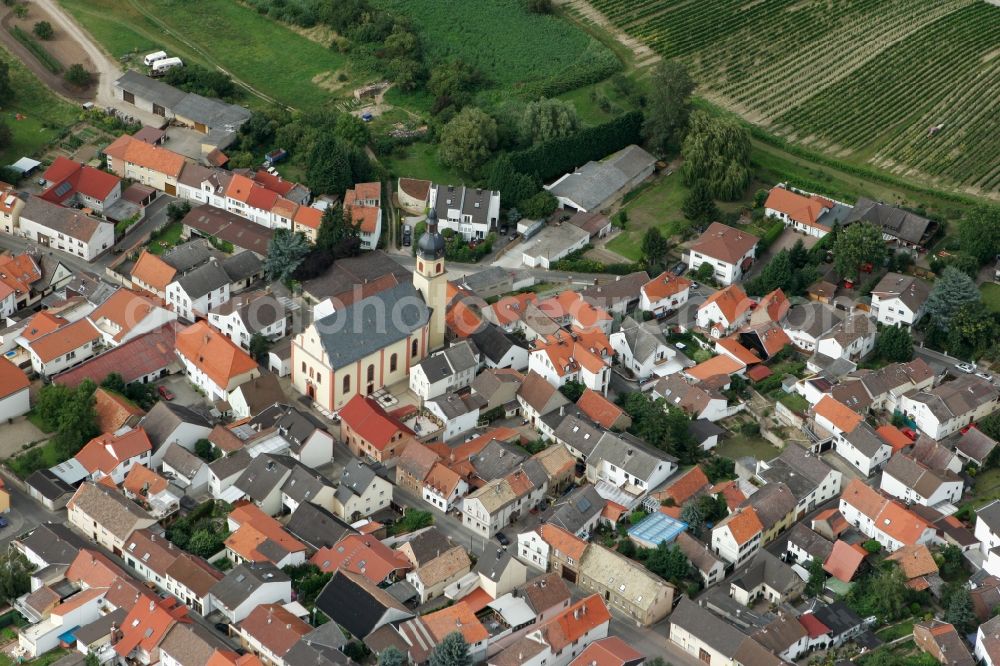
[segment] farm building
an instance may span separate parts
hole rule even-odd
[[[249,110],[243,107],[185,92],[167,84],[130,70],[115,81],[116,97],[143,110],[190,127],[207,136],[203,141],[203,150],[206,154],[216,148],[223,149],[232,142],[238,129],[251,115]]]
[[[656,161],[653,156],[638,146],[630,145],[600,162],[591,161],[572,172],[564,175],[550,185],[544,187],[558,200],[560,207],[582,212],[599,211],[635,187],[653,173]]]
[[[547,225],[533,238],[522,247],[522,263],[528,267],[540,267],[549,269],[551,265],[575,251],[582,249],[587,245],[590,239],[589,233],[575,226],[567,224]]]

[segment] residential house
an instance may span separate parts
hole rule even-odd
[[[350,215],[353,223],[358,230],[362,249],[372,250],[377,248],[382,228],[381,189],[381,182],[357,183],[353,189],[348,189],[345,193],[343,207],[346,215]]]
[[[809,633],[793,614],[781,609],[775,613],[776,617],[764,626],[751,634],[752,638],[766,650],[787,662],[791,662],[804,656],[809,649]]]
[[[613,320],[612,316],[601,308],[596,307],[585,299],[580,292],[565,290],[554,296],[538,302],[537,307],[542,313],[558,324],[573,330],[600,329],[605,335],[610,334]]]
[[[761,548],[764,529],[756,510],[752,507],[744,507],[735,510],[713,527],[711,534],[711,543],[712,551],[721,557],[727,562],[738,566],[749,560]]]
[[[230,560],[237,564],[247,562],[257,563],[269,562],[280,568],[303,564],[306,560],[306,546],[286,531],[279,522],[253,504],[245,504],[234,509],[226,519],[230,533],[225,542],[226,553]]]
[[[116,487],[123,482],[127,473],[135,466],[147,465],[150,460],[152,446],[146,432],[141,428],[116,433],[112,432],[101,435],[92,439],[74,456],[74,460],[85,470],[87,479],[96,482],[108,476]]]
[[[699,327],[709,332],[715,338],[726,336],[747,323],[752,309],[753,302],[739,285],[734,284],[715,292],[697,307],[696,322]]]
[[[387,508],[393,500],[393,485],[381,475],[382,469],[376,469],[355,458],[345,466],[341,474],[339,484],[333,498],[333,513],[338,517],[348,522],[353,522]]]
[[[146,433],[153,447],[154,452],[151,461],[151,466],[156,467],[162,460],[169,444],[175,444],[189,451],[193,451],[195,445],[198,440],[209,436],[212,431],[212,427],[205,417],[189,408],[165,401],[158,401],[138,424]]]
[[[666,343],[661,329],[652,322],[640,323],[626,316],[619,331],[612,333],[609,339],[612,348],[617,356],[617,362],[632,373],[639,382],[643,382],[652,377],[662,377],[673,374],[693,365],[691,361],[672,346]]]
[[[177,194],[180,198],[200,204],[208,204],[221,209],[226,209],[226,192],[234,174],[226,169],[206,167],[199,164],[185,163],[177,180]]]
[[[442,512],[449,513],[469,490],[469,485],[463,477],[455,471],[442,463],[436,462],[431,467],[423,480],[422,493],[424,500]]]
[[[253,563],[245,562],[232,567],[211,589],[210,595],[213,608],[219,611],[228,623],[238,623],[248,616],[258,605],[270,603],[288,603],[291,599],[291,579],[272,563],[266,562]]]
[[[296,460],[291,473],[283,483],[281,487],[281,500],[283,512],[292,513],[303,503],[311,503],[329,510],[336,508],[336,489],[327,477]]]
[[[669,641],[708,666],[728,666],[733,664],[750,665],[778,665],[784,662],[770,652],[753,638],[744,634],[709,610],[702,603],[682,596],[671,617],[668,637]]]
[[[439,555],[406,574],[406,579],[416,590],[421,604],[442,595],[447,587],[470,572],[472,563],[465,548],[461,545],[457,545],[443,552]]]
[[[888,326],[901,326],[908,328],[917,323],[923,316],[925,303],[930,294],[931,288],[927,283],[917,277],[888,271],[871,292],[871,312],[879,323]]]
[[[247,651],[261,658],[263,663],[272,664],[285,664],[285,656],[301,639],[314,629],[311,625],[280,604],[260,604],[245,618],[233,627],[233,632]]]
[[[729,594],[737,602],[746,606],[753,606],[757,601],[762,599],[773,604],[778,604],[793,601],[802,593],[805,583],[788,565],[767,550],[761,550],[748,562],[736,570],[729,580],[730,584]]]
[[[30,196],[21,211],[19,219],[19,228],[22,235],[41,246],[66,252],[77,256],[89,262],[93,261],[114,244],[114,224],[88,215],[80,211],[55,204],[37,196]]]
[[[508,664],[566,666],[581,656],[585,649],[596,641],[607,638],[611,615],[605,602],[595,594],[577,602],[506,648],[487,660],[489,666],[507,666]]]
[[[935,440],[940,440],[958,431],[963,427],[977,421],[995,411],[1000,403],[1000,390],[988,381],[974,375],[965,375],[952,381],[945,382],[934,388],[916,391],[903,395],[900,401],[900,407],[907,417],[914,420],[918,429]]]
[[[877,332],[874,321],[864,312],[856,312],[849,315],[842,321],[838,323],[827,333],[816,342],[816,353],[821,354],[833,359],[844,358],[856,362],[864,358],[874,350]]]
[[[411,568],[410,562],[403,554],[389,548],[371,534],[351,534],[344,537],[332,547],[319,549],[309,560],[325,573],[344,571],[358,573],[374,584],[384,586],[401,579]]]
[[[174,623],[160,643],[159,648],[160,663],[166,666],[192,666],[196,664],[210,665],[215,654],[221,655],[229,651],[229,646],[208,629],[193,623]],[[110,625],[108,642],[110,646]],[[78,636],[78,648],[80,643]]]
[[[624,431],[632,425],[631,417],[622,409],[597,392],[586,388],[576,404],[577,408],[589,418],[602,427],[611,430]]]
[[[506,413],[518,413],[517,394],[524,381],[524,375],[516,370],[504,368],[489,368],[478,374],[471,384],[473,393],[483,398],[486,402],[482,409],[486,412],[496,409],[501,409]]]
[[[980,545],[981,552],[986,555],[993,549],[1000,545],[1000,500],[993,500],[976,511],[975,529],[974,534]]]
[[[758,238],[743,231],[714,221],[688,249],[687,258],[689,268],[694,272],[704,263],[709,263],[714,267],[714,279],[722,285],[730,285],[740,282],[754,260]]]
[[[0,359],[0,420],[9,420],[26,414],[31,408],[30,404],[29,391],[30,382],[25,374],[15,365],[5,357]]]
[[[819,238],[824,237],[851,208],[835,202],[828,198],[794,189],[782,183],[772,188],[764,205],[765,216],[778,218],[788,227],[792,227],[795,231]]]
[[[42,311],[30,318],[15,342],[29,354],[33,371],[42,376],[48,378],[81,363],[94,356],[99,350],[102,343],[102,334],[86,319],[81,319],[71,322],[61,316]]]
[[[592,532],[596,527],[606,502],[592,485],[584,484],[554,502],[542,515],[542,521],[547,524],[559,527],[574,535],[588,541]]]
[[[810,636],[810,646],[820,649],[826,649],[832,647],[839,647],[863,633],[868,626],[865,620],[860,617],[843,602],[839,600],[831,604],[816,606],[806,613],[800,616],[799,621],[808,629]]]
[[[915,213],[880,202],[879,203],[861,196],[844,221],[844,226],[859,222],[867,222],[882,230],[884,240],[895,243],[899,246],[924,251],[933,237],[938,227],[937,223]]]
[[[879,488],[885,493],[902,500],[909,504],[914,502],[926,506],[934,506],[947,502],[958,503],[964,491],[964,483],[961,477],[950,471],[939,472],[923,464],[918,457],[896,452],[884,468]]]
[[[265,372],[237,386],[230,394],[228,400],[232,410],[232,414],[235,419],[248,419],[254,416],[273,405],[287,403],[287,397],[279,384],[277,376],[270,372]]]
[[[812,529],[801,521],[793,526],[786,534],[787,541],[786,548],[783,558],[788,562],[794,564],[805,565],[809,562],[815,560],[826,563],[833,549],[833,544],[825,537]]]
[[[316,606],[334,622],[354,636],[360,638],[364,638],[383,625],[400,622],[413,617],[412,613],[385,591],[371,583],[363,575],[342,571],[338,571],[316,599]],[[456,626],[453,619],[450,626]]]
[[[13,235],[18,224],[20,213],[24,205],[24,200],[18,196],[14,186],[7,183],[0,183],[0,230],[9,235]]]
[[[99,214],[103,213],[121,198],[121,180],[116,176],[87,165],[82,164],[59,154],[44,173],[43,178],[46,182],[46,189],[40,196],[47,201],[71,208],[76,207],[88,208]]]
[[[953,625],[936,619],[932,619],[925,622],[914,623],[913,637],[915,643],[920,650],[934,657],[939,663],[951,666],[974,666],[975,662],[962,636]]]
[[[651,573],[642,565],[598,544],[590,544],[583,554],[579,571],[578,584],[583,589],[603,596],[611,607],[616,608],[642,626],[650,626],[661,620],[671,611],[676,590],[674,586]]]
[[[560,391],[543,376],[536,372],[529,370],[517,394],[517,400],[521,407],[522,414],[532,427],[537,428],[545,436],[545,431],[540,426],[542,417],[558,411],[570,403]]]
[[[867,476],[871,476],[887,463],[892,453],[892,449],[875,431],[861,416],[830,396],[824,396],[813,408],[815,421],[817,425],[833,435],[838,454]]]
[[[449,441],[462,435],[479,425],[481,409],[485,403],[484,399],[477,394],[453,392],[427,400],[424,404],[424,408],[444,425],[444,430],[439,435],[444,440]]]
[[[185,165],[185,158],[179,154],[162,147],[146,143],[131,136],[122,135],[104,149],[108,170],[118,176],[147,185],[171,195],[177,195],[178,179]]]
[[[536,506],[542,498],[548,480],[543,471],[538,464],[536,472],[528,473],[532,466],[524,466],[503,477],[492,480],[465,497],[461,505],[464,525],[489,538],[522,515]]]
[[[286,530],[314,550],[331,547],[335,545],[345,536],[358,533],[355,529],[326,510],[313,504],[307,502],[301,504],[291,515],[286,525]]]
[[[710,549],[700,541],[690,535],[686,531],[678,534],[674,543],[686,557],[701,577],[705,588],[709,587],[722,580],[725,575],[726,563],[714,555]]]
[[[665,316],[669,313],[674,311],[687,302],[691,285],[691,281],[683,277],[679,277],[668,271],[664,272],[643,285],[640,289],[639,309],[645,312],[651,312],[657,317]]]
[[[500,192],[457,186],[433,184],[430,189],[428,206],[436,211],[441,229],[450,229],[462,236],[464,240],[483,240],[496,228],[500,213]]]
[[[764,545],[774,540],[782,532],[793,524],[801,516],[797,510],[798,500],[788,487],[782,482],[768,483],[762,488],[752,494],[743,502],[742,506],[754,509],[763,529],[760,542]]]
[[[255,291],[233,296],[221,304],[216,306],[208,312],[208,320],[211,325],[224,334],[243,349],[249,351],[251,340],[256,334],[273,341],[284,337],[287,331],[288,317],[286,317],[287,308],[283,298],[279,298],[266,291]]]
[[[1000,617],[993,617],[992,619],[978,626],[976,634],[976,639],[974,647],[974,656],[978,662],[987,666],[995,666],[1000,663],[1000,621]]]
[[[580,292],[585,299],[594,306],[602,309],[612,315],[624,316],[625,314],[634,310],[639,306],[641,287],[651,280],[649,276],[645,271],[637,271],[626,275],[616,276],[613,282],[588,286]]]
[[[679,374],[674,374],[660,379],[654,386],[649,395],[655,399],[662,398],[667,405],[681,409],[695,419],[703,419],[713,422],[717,421],[730,415],[727,397],[717,389],[707,385],[689,382]]]
[[[80,486],[67,504],[69,522],[89,538],[115,553],[121,555],[125,541],[134,530],[148,527],[156,522],[147,512],[115,490],[87,481]]]
[[[527,370],[528,364],[528,350],[525,344],[495,324],[487,323],[469,336],[481,354],[481,360],[484,367],[502,369],[508,368],[517,371]]]
[[[254,457],[233,483],[234,492],[232,496],[224,495],[215,499],[227,498],[235,501],[246,499],[253,503],[269,516],[277,516],[283,512],[283,488],[298,464],[291,456],[269,453],[263,453]],[[307,474],[318,474],[313,471],[306,469]]]
[[[469,342],[462,341],[427,357],[412,367],[409,379],[410,389],[424,401],[470,386],[475,377],[478,366],[478,355]]]
[[[867,551],[858,543],[849,544],[839,539],[833,543],[830,553],[823,564],[823,569],[833,577],[844,583],[850,583],[858,574],[868,555]]]
[[[839,509],[844,518],[871,539],[878,540],[887,551],[892,552],[905,545],[925,544],[933,541],[936,537],[936,530],[926,521],[894,500],[887,499],[858,479],[850,482],[841,495]]]
[[[875,410],[885,410],[890,412],[900,408],[902,396],[907,393],[931,388],[935,380],[935,373],[923,359],[917,358],[909,362],[891,364],[862,376],[860,381],[870,401],[870,409]],[[857,405],[847,404],[851,407],[857,409]]]
[[[611,344],[606,335],[598,329],[591,329],[587,331],[577,331],[570,333],[560,331],[542,341],[536,340],[534,349],[529,352],[528,372],[535,372],[558,388],[571,381],[578,382],[593,390],[606,395],[610,378],[610,369],[612,353]]]
[[[587,542],[555,525],[542,524],[534,530],[522,533],[518,537],[517,557],[523,562],[537,569],[549,570],[573,583],[577,580],[581,560],[585,550],[588,546]]]
[[[642,496],[666,480],[677,468],[677,460],[662,451],[652,449],[637,438],[605,432],[601,436],[593,450],[586,460],[586,479],[596,485],[599,491],[603,481],[633,496]]]
[[[396,458],[414,437],[414,433],[394,416],[385,412],[379,404],[371,398],[355,395],[340,411],[342,429],[341,436],[344,442],[355,456],[362,457],[366,456],[377,462],[384,462]]]
[[[174,596],[200,614],[206,615],[213,610],[210,593],[216,583],[223,579],[224,574],[202,558],[183,552],[167,567],[164,577],[166,591]]]
[[[842,322],[843,314],[831,306],[816,302],[809,302],[795,305],[789,309],[782,323],[782,328],[794,346],[803,351],[812,352],[816,351],[820,339],[832,333],[836,326]]]
[[[609,637],[595,641],[586,648],[571,662],[569,666],[585,666],[596,664],[603,666],[641,666],[646,657],[640,653],[618,636],[609,636]]]
[[[330,462],[333,458],[333,437],[326,429],[325,425],[307,413],[285,404],[273,404],[257,413],[247,424],[260,432],[275,431],[289,446],[288,455],[303,465],[314,468]]]
[[[764,484],[774,484],[781,483],[788,487],[797,501],[796,514],[800,516],[840,494],[842,482],[842,473],[826,463],[818,456],[798,446],[786,446],[777,457],[769,461],[757,463],[756,477]]]
[[[188,378],[212,400],[228,400],[231,391],[247,381],[261,374],[256,362],[245,352],[230,340],[213,329],[203,320],[184,329],[178,333],[176,341],[177,354],[183,365]]]
[[[955,447],[955,453],[962,460],[981,468],[985,466],[991,455],[997,446],[997,442],[974,426],[967,430],[960,438]]]

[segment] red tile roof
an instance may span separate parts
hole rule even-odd
[[[156,172],[176,178],[181,172],[185,163],[183,156],[161,147],[152,145],[123,134],[105,149],[105,154],[113,158],[144,167]]]
[[[412,431],[396,418],[386,413],[384,409],[375,401],[364,396],[356,395],[340,410],[339,415],[343,424],[347,426],[355,433],[380,451],[390,444],[398,434],[407,435],[413,435]]]
[[[817,222],[824,212],[824,209],[830,210],[834,204],[829,200],[818,196],[808,196],[777,186],[772,188],[765,204],[765,208],[775,210],[785,214],[794,221],[828,231],[830,228]]]
[[[617,635],[608,637],[591,643],[577,658],[570,662],[570,666],[623,666],[630,662],[636,662],[643,659],[644,655],[636,650]]]
[[[93,474],[98,471],[109,475],[120,463],[139,456],[152,450],[152,445],[144,429],[138,428],[117,436],[110,432],[91,439],[74,457],[89,473]]]
[[[721,354],[712,358],[685,371],[689,376],[700,381],[703,381],[715,376],[722,375],[729,376],[745,368],[745,364],[742,363],[725,354]]]
[[[661,501],[672,498],[675,506],[680,506],[696,495],[709,489],[711,485],[708,478],[700,466],[696,465],[683,474],[661,491],[653,494],[654,498]]]
[[[817,415],[821,415],[842,431],[846,433],[851,432],[863,421],[862,416],[852,410],[829,395],[826,395],[815,405],[814,410]]]
[[[98,429],[104,433],[115,432],[131,420],[144,415],[146,412],[121,395],[98,386],[94,394]],[[1,377],[0,377],[0,386],[4,385]]]
[[[127,615],[121,626],[122,638],[113,647],[120,657],[126,657],[137,647],[152,654],[170,628],[177,622],[190,623],[187,607],[172,597],[161,598],[148,594],[143,594]]]
[[[491,308],[494,316],[494,320],[501,326],[506,326],[521,319],[528,303],[533,303],[537,302],[537,295],[532,292],[528,292],[503,297],[493,304]]]
[[[753,302],[739,285],[734,284],[717,291],[706,299],[698,308],[699,311],[706,308],[713,303],[717,305],[728,323],[732,324],[751,308]]]
[[[890,424],[885,424],[876,429],[876,434],[887,444],[892,448],[892,453],[894,454],[914,443],[897,427]]]
[[[789,301],[781,289],[779,288],[765,295],[759,302],[756,312],[766,312],[770,320],[774,322],[780,321],[785,315],[791,306]]]
[[[442,641],[447,635],[456,631],[461,633],[466,642],[471,645],[485,640],[489,637],[489,633],[475,615],[468,605],[460,601],[453,605],[432,613],[421,616],[424,625],[433,638],[438,642]]]
[[[97,325],[101,325],[102,320],[112,323],[118,331],[113,337],[115,341],[120,341],[136,326],[142,323],[147,316],[159,305],[149,297],[128,289],[120,288],[90,314],[89,319]]]
[[[41,279],[41,272],[35,259],[26,253],[17,255],[8,255],[0,256],[0,272],[3,276],[0,281],[19,295],[29,294],[31,285]]]
[[[731,514],[718,523],[715,529],[728,528],[737,544],[741,545],[749,541],[755,536],[763,533],[763,526],[757,514],[756,510],[752,507],[746,507]]]
[[[141,281],[158,291],[164,291],[176,274],[176,270],[157,256],[144,249],[132,269],[131,276]]]
[[[378,584],[384,581],[394,572],[406,571],[412,566],[408,559],[402,554],[387,547],[373,535],[349,535],[332,547],[320,549],[309,560],[326,573],[348,571],[362,575],[374,584]]]
[[[714,221],[699,238],[691,245],[690,250],[734,265],[758,242],[758,238],[744,231]]]
[[[0,399],[6,398],[29,387],[30,382],[24,372],[5,357],[0,357]]]
[[[145,376],[161,370],[177,362],[175,351],[175,333],[181,327],[175,322],[160,327],[148,333],[139,336],[125,343],[56,376],[53,381],[73,388],[85,379],[90,379],[99,384],[110,372],[120,373],[126,383],[141,380]]]
[[[654,303],[662,299],[672,296],[690,288],[691,281],[686,278],[679,277],[669,271],[665,271],[648,282],[641,287],[642,292],[646,295],[649,300]]]
[[[578,537],[557,526],[545,523],[539,526],[538,532],[541,538],[552,548],[560,553],[564,557],[569,557],[579,563],[588,544]]]
[[[244,559],[253,562],[272,561],[267,555],[259,551],[258,547],[266,542],[277,544],[288,553],[304,552],[307,547],[285,530],[281,524],[254,504],[248,503],[234,509],[228,516],[229,520],[239,526],[225,541],[225,546]]]
[[[257,369],[257,362],[227,337],[211,328],[206,321],[200,321],[176,334],[176,351],[203,372],[218,386],[225,390],[235,378]]]
[[[167,489],[169,483],[166,479],[155,472],[142,465],[134,465],[130,470],[124,480],[122,488],[136,497],[149,496],[162,492]]]
[[[812,613],[808,613],[799,617],[799,621],[808,633],[810,638],[814,639],[824,635],[828,634],[832,631],[825,625]]]
[[[576,403],[577,407],[592,420],[605,428],[611,429],[625,413],[622,409],[597,392],[587,388]]]
[[[88,343],[93,343],[101,340],[101,333],[86,319],[81,319],[75,322],[62,326],[53,331],[34,340],[30,345],[33,352],[40,358],[43,363],[47,363],[72,351],[79,349]]]
[[[859,544],[850,544],[838,539],[834,544],[830,554],[823,565],[823,569],[839,580],[849,583],[857,573],[858,569],[868,554]]]
[[[593,594],[570,606],[547,622],[543,628],[547,640],[553,652],[558,653],[568,646],[577,642],[590,631],[603,624],[610,622],[610,613],[603,599],[597,594]]]
[[[728,354],[747,366],[761,362],[761,359],[748,349],[741,344],[733,337],[717,340],[717,346],[722,348]]]
[[[272,603],[258,605],[238,626],[240,632],[248,636],[252,636],[273,654],[279,657],[283,656],[304,636],[312,631],[313,627],[293,614],[281,605]]]

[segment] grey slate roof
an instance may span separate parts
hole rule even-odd
[[[276,428],[292,445],[293,450],[297,449],[313,435],[317,429],[326,432],[326,427],[314,417],[287,404],[273,404],[254,416],[248,424],[252,426],[260,425],[261,430]]]
[[[706,545],[686,532],[679,533],[675,541],[677,546],[694,566],[701,572],[708,575],[718,565],[724,565],[725,563],[713,554]]]
[[[792,526],[787,533],[787,542],[807,552],[809,556],[824,562],[826,561],[833,549],[833,544],[828,540],[801,522]]]
[[[30,195],[21,212],[21,217],[75,239],[89,243],[101,224],[109,224],[71,208],[66,208],[35,196]]]
[[[167,438],[183,423],[189,423],[211,429],[211,424],[202,416],[189,408],[170,402],[160,401],[149,411],[139,424],[146,432],[155,450],[166,443]]]
[[[111,626],[114,625],[121,627],[124,620],[128,614],[128,610],[123,608],[116,608],[115,610],[101,617],[97,620],[91,623],[78,628],[74,633],[77,640],[84,645],[89,645],[109,635],[111,630]]]
[[[588,211],[597,208],[639,174],[655,164],[655,158],[637,146],[631,145],[614,154],[602,162],[588,162],[547,189],[555,196],[567,198]]]
[[[977,428],[970,428],[960,439],[956,446],[956,451],[960,452],[972,460],[982,463],[988,458],[997,445],[997,442],[992,439]]]
[[[542,522],[555,525],[564,529],[572,534],[577,534],[586,524],[590,522],[603,511],[606,502],[592,485],[586,484],[574,490],[549,507],[542,517]]]
[[[230,279],[224,268],[213,259],[206,263],[188,272],[176,280],[187,295],[193,300],[201,297],[226,285],[230,284]]]
[[[492,581],[497,582],[501,579],[508,566],[513,562],[520,564],[515,558],[516,551],[511,549],[499,548],[493,550],[489,548],[478,558],[475,566],[472,571],[481,575]]]
[[[262,501],[274,490],[282,485],[296,466],[294,459],[283,455],[263,454],[253,459],[236,481],[234,485],[244,492],[255,501]]]
[[[332,487],[331,483],[321,474],[301,464],[295,464],[282,486],[282,493],[299,503],[312,501],[325,487]]]
[[[26,479],[25,483],[40,494],[46,499],[50,501],[56,501],[65,496],[70,496],[74,493],[74,488],[58,477],[48,469],[42,469],[34,472]]]
[[[730,580],[731,584],[735,585],[744,590],[752,590],[762,583],[784,595],[789,593],[799,586],[803,585],[802,579],[786,564],[767,550],[760,550],[751,561],[736,571]]]
[[[356,302],[337,312],[315,322],[316,329],[331,366],[335,370],[343,367],[367,356],[375,351],[405,338],[428,322],[430,312],[421,295],[411,283],[403,283]]]
[[[863,454],[871,459],[881,448],[887,446],[883,440],[881,440],[872,428],[867,422],[862,422],[850,432],[842,434],[844,438]]]
[[[631,475],[644,480],[649,477],[652,471],[665,462],[676,462],[676,458],[666,453],[654,450],[637,440],[629,440],[609,432],[605,432],[600,439],[592,454],[588,458],[588,464],[594,461],[603,460],[615,465]]]
[[[470,336],[473,342],[479,350],[483,354],[494,363],[499,363],[511,348],[515,346],[524,347],[516,339],[509,335],[496,325],[492,323],[486,323],[480,330]]]
[[[622,327],[620,331],[623,335],[627,345],[635,359],[644,363],[648,358],[654,355],[659,346],[663,346],[667,344],[659,327],[653,321],[642,324],[627,316],[622,322]],[[692,367],[696,365],[679,352],[676,352],[684,367]]]
[[[675,625],[695,636],[728,658],[732,658],[747,637],[735,628],[685,595],[681,595],[680,601],[670,616],[670,624]]]
[[[428,562],[438,556],[452,547],[451,543],[447,536],[437,527],[431,527],[421,532],[415,537],[407,542],[412,552],[418,567]]]
[[[507,475],[525,461],[526,457],[514,449],[496,440],[491,440],[479,453],[472,457],[471,462],[479,477],[487,481],[500,478]]]
[[[460,210],[463,216],[469,216],[473,224],[488,224],[489,203],[492,195],[500,196],[499,192],[462,186],[440,185],[436,184],[432,186],[437,192],[435,203],[435,209],[439,218],[446,221],[449,208]]]
[[[271,372],[265,372],[256,377],[249,380],[238,386],[236,390],[240,391],[248,406],[251,415],[255,415],[273,405],[286,402],[287,398],[279,383],[277,375]]]
[[[203,466],[207,464],[206,462],[177,443],[172,443],[167,447],[162,460],[165,465],[168,465],[182,475],[189,479],[194,477]]]
[[[327,298],[343,297],[353,292],[356,287],[368,284],[387,275],[395,276],[398,284],[410,283],[412,279],[411,272],[382,251],[367,252],[363,256],[338,259],[324,275],[304,282],[303,291],[318,301]]]
[[[244,562],[238,565],[226,573],[225,577],[212,587],[211,594],[226,607],[231,609],[236,607],[255,591],[265,584],[272,582],[290,582],[290,578],[278,568],[269,562],[253,563]]]
[[[338,648],[347,643],[337,623],[328,622],[318,627],[302,638],[287,652],[281,658],[284,666],[329,666],[354,664],[352,660],[342,653]],[[340,641],[338,645],[338,636]]]
[[[72,563],[81,549],[88,547],[86,542],[66,525],[59,523],[44,523],[33,530],[25,536],[20,537],[16,540],[25,547],[35,553],[49,565],[60,564],[68,565]]]
[[[136,96],[156,103],[167,108],[171,108],[187,95],[187,93],[161,81],[144,75],[134,70],[127,70],[115,83],[116,87],[132,92]]]
[[[439,380],[474,368],[478,363],[471,347],[467,341],[461,341],[445,349],[426,358],[418,364],[424,371],[430,382],[435,382]]]
[[[206,239],[196,239],[174,247],[161,255],[161,259],[180,273],[184,273],[206,262],[213,257],[217,257],[221,254],[213,250]]]
[[[253,460],[247,451],[240,449],[235,452],[217,459],[208,465],[212,474],[221,479],[225,479],[237,474],[243,473]]]
[[[307,502],[299,505],[293,513],[285,527],[287,531],[316,550],[327,547],[332,547],[346,535],[358,533],[352,527],[324,509],[313,504]]]
[[[914,276],[899,274],[900,273],[889,272],[883,277],[872,291],[882,299],[899,298],[911,311],[916,312],[924,303],[930,295],[931,288],[928,283]]]
[[[878,227],[886,234],[913,244],[919,244],[927,233],[928,227],[932,224],[930,220],[916,214],[863,197],[861,197],[843,222],[845,226],[860,221],[869,222]]]
[[[453,392],[429,399],[427,402],[436,404],[447,419],[454,419],[462,416],[482,407],[486,404],[487,400],[482,396],[474,394],[461,394]]]
[[[244,251],[228,256],[221,264],[228,277],[230,282],[237,282],[248,279],[263,272],[263,263],[254,252]]]
[[[336,496],[342,503],[346,503],[353,495],[361,497],[377,476],[373,468],[363,463],[355,457],[343,470],[340,480],[340,484],[336,492]]]
[[[843,316],[839,311],[827,305],[815,301],[803,304],[795,305],[787,311],[784,329],[801,331],[817,339],[821,337],[842,320]]]
[[[562,416],[554,432],[555,439],[579,451],[588,458],[592,455],[604,431],[590,420],[580,413],[574,411]]]
[[[586,301],[600,308],[609,309],[613,307],[619,302],[623,301],[630,302],[640,300],[640,288],[651,279],[646,271],[639,271],[621,276],[617,276],[615,282],[589,286],[580,292]]]

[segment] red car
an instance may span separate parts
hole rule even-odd
[[[158,386],[158,392],[163,399],[169,401],[173,400],[176,396],[165,386]]]
[[[908,427],[903,427],[905,428],[901,428],[901,432],[908,438],[912,441],[916,440],[917,436],[914,430]]]

